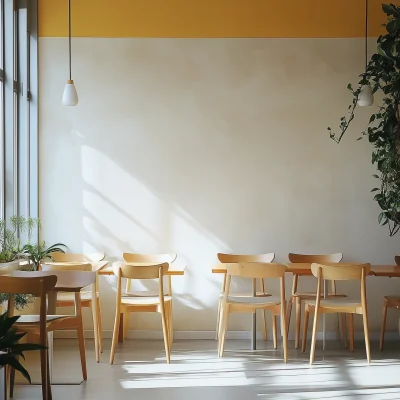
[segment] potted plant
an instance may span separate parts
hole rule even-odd
[[[51,246],[46,247],[46,243],[43,241],[36,244],[27,244],[23,246],[22,251],[30,261],[33,270],[37,271],[39,267],[41,261],[52,260],[51,254],[55,252],[60,252],[64,253],[67,246],[61,243],[57,243]]]
[[[338,133],[333,132],[331,128],[328,128],[329,136],[339,144],[353,119],[355,110],[359,102],[359,98],[367,88],[373,94],[379,91],[383,94],[382,103],[373,111],[366,128],[359,139],[366,136],[373,147],[372,156],[372,164],[376,165],[378,173],[373,175],[379,183],[372,191],[381,211],[378,217],[379,224],[388,226],[390,236],[395,235],[400,229],[400,97],[400,7],[393,4],[382,4],[382,10],[387,15],[386,33],[377,39],[377,51],[367,64],[365,72],[360,75],[359,86],[355,90],[349,83],[348,88],[354,97],[352,103],[348,108],[348,115],[341,118]]]
[[[27,333],[17,333],[17,329],[13,328],[13,324],[21,317],[19,316],[9,317],[7,312],[6,312],[0,316],[0,387],[3,390],[0,394],[0,400],[5,399],[6,391],[5,369],[4,367],[8,365],[18,371],[31,383],[31,379],[29,373],[21,364],[18,359],[19,356],[25,359],[24,354],[25,351],[33,351],[47,348],[39,344],[27,343],[18,343]]]

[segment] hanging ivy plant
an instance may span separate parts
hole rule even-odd
[[[388,225],[390,236],[396,235],[400,228],[400,114],[399,110],[400,100],[400,7],[393,4],[382,4],[383,12],[387,15],[386,34],[379,37],[377,41],[377,53],[372,56],[366,67],[365,73],[361,74],[357,89],[354,89],[349,83],[348,88],[354,97],[352,103],[348,108],[348,115],[341,118],[338,134],[328,128],[329,136],[339,144],[354,117],[355,109],[363,86],[371,84],[373,94],[380,90],[384,95],[382,103],[372,115],[366,128],[362,133],[361,140],[365,135],[374,147],[371,163],[377,166],[378,174],[373,175],[379,183],[372,191],[381,211],[378,217],[379,224]]]

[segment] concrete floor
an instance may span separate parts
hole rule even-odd
[[[172,364],[166,365],[163,343],[159,341],[128,340],[119,346],[114,366],[108,364],[110,341],[105,342],[105,351],[99,364],[94,361],[93,341],[87,340],[88,381],[79,384],[81,373],[76,341],[72,339],[57,339],[55,343],[53,381],[64,385],[53,385],[53,400],[87,399],[106,400],[180,399],[201,400],[262,400],[267,399],[282,400],[339,399],[352,400],[356,399],[391,400],[400,400],[400,344],[388,342],[385,352],[379,352],[377,343],[371,343],[373,363],[367,365],[362,341],[356,344],[356,350],[353,354],[343,348],[339,342],[328,342],[326,351],[322,351],[320,343],[316,355],[316,364],[310,367],[308,363],[308,355],[294,349],[291,342],[288,364],[282,363],[282,350],[272,350],[270,342],[259,342],[259,350],[251,353],[248,341],[227,341],[224,358],[218,359],[216,355],[216,342],[211,340],[195,341],[178,341],[173,344]],[[42,399],[40,386],[17,385],[14,396],[15,400]],[[34,381],[40,380],[36,356],[28,359],[26,365]]]

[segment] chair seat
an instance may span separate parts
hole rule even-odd
[[[75,297],[75,293],[63,292],[59,292],[57,295],[57,302],[74,302]],[[81,301],[87,301],[92,300],[92,292],[85,291],[81,291],[80,293]],[[99,293],[97,293],[97,297],[99,297]]]
[[[21,315],[16,324],[17,325],[38,324],[40,321],[40,315]],[[64,315],[47,315],[47,319],[46,317],[47,322],[51,322],[60,319],[67,317],[71,317],[72,316]]]
[[[252,296],[238,296],[234,295],[236,296],[228,296],[227,301],[228,303],[235,304],[247,304],[252,305],[250,304],[263,305],[277,305],[281,302],[280,298],[273,296],[254,297]]]
[[[291,296],[294,297],[299,297],[303,299],[303,300],[310,299],[315,299],[316,297],[316,292],[298,292]],[[347,295],[343,294],[328,293],[327,297],[347,297]]]
[[[233,293],[233,296],[236,297],[252,297],[252,294],[248,292],[239,292],[237,293]],[[257,291],[256,293],[256,297],[268,297],[272,296],[271,294],[262,292],[261,291]],[[222,298],[224,297],[224,293],[220,293],[220,298]]]
[[[123,297],[157,297],[159,296],[159,292],[157,291],[148,291],[142,290],[144,291],[134,291],[128,292],[123,294]]]
[[[361,301],[360,299],[354,299],[342,298],[338,298],[324,299],[320,301],[320,307],[327,308],[348,307],[360,307],[362,306]],[[312,300],[305,302],[310,305],[315,306],[316,302],[316,300]]]
[[[121,304],[123,305],[132,306],[144,306],[159,305],[160,303],[160,299],[158,296],[150,297],[130,297],[132,296],[127,297],[123,296],[121,300]],[[173,298],[170,296],[164,296],[164,302],[170,302]]]

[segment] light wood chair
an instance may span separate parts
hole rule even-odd
[[[123,264],[114,264],[114,273],[117,277],[116,313],[110,358],[110,364],[113,364],[119,335],[120,324],[121,318],[125,319],[125,314],[135,312],[156,312],[161,314],[164,341],[167,363],[170,364],[171,336],[171,326],[172,312],[171,303],[172,297],[164,294],[164,286],[163,279],[169,268],[169,264],[165,263],[153,265],[139,266],[132,265],[121,263]],[[122,296],[122,278],[133,279],[157,279],[159,287],[158,296]]]
[[[80,264],[95,263],[104,260],[105,256],[105,252],[83,254],[55,252],[52,255],[53,262],[62,263],[69,263]],[[96,280],[95,287],[97,295],[97,314],[96,318],[97,322],[96,326],[98,327],[97,334],[100,353],[103,353],[103,338],[102,319],[101,308],[100,291],[98,274],[96,274]],[[58,296],[57,307],[69,307],[74,306],[74,295],[70,293],[59,293]],[[82,291],[81,294],[81,304],[83,308],[89,308],[93,311],[94,310],[92,296],[92,292]],[[96,361],[99,362],[100,356],[96,353]],[[49,265],[52,263],[48,262],[45,264]],[[93,314],[93,322],[95,318]]]
[[[353,315],[354,314],[361,314],[363,317],[363,322],[367,361],[370,362],[370,348],[368,324],[368,315],[366,297],[366,288],[365,279],[371,268],[371,264],[352,264],[330,265],[325,265],[314,263],[311,267],[313,275],[318,279],[316,296],[314,300],[305,300],[305,310],[303,334],[302,351],[305,353],[308,327],[309,314],[314,311],[314,319],[312,335],[312,342],[310,356],[310,365],[314,362],[318,323],[318,318],[320,314],[329,313],[341,313]],[[361,295],[359,299],[352,300],[347,298],[333,297],[326,299],[322,299],[323,291],[323,280],[336,281],[360,280]],[[353,318],[350,318],[351,331],[354,332],[354,325]]]
[[[75,315],[47,315],[46,333],[53,332],[59,330],[76,330],[78,339],[83,380],[87,380],[86,354],[81,303],[80,298],[80,293],[75,291],[78,288],[82,288],[94,285],[96,277],[95,272],[69,271],[52,270],[50,271],[14,271],[13,276],[24,278],[50,276],[57,276],[57,287],[68,288],[74,288],[75,302]],[[40,336],[43,332],[43,328],[40,322],[40,317],[37,315],[22,315],[16,324],[18,330],[34,335]]]
[[[98,262],[104,260],[105,256],[105,252],[93,253],[82,254],[74,253],[69,253],[55,252],[51,254],[52,260],[55,262],[73,262],[77,263]]]
[[[96,272],[96,280],[93,286],[90,290],[83,290],[80,292],[81,304],[81,308],[90,308],[92,313],[94,336],[96,362],[100,362],[100,353],[102,348],[101,335],[101,328],[99,324],[99,309],[98,307],[99,303],[98,276]],[[41,271],[92,271],[92,266],[90,263],[82,264],[75,264],[71,263],[62,265],[49,263],[51,264],[41,264]],[[57,307],[75,307],[76,305],[74,293],[62,292],[57,292]]]
[[[136,264],[134,263],[152,265],[166,263],[170,264],[176,261],[178,255],[174,253],[168,254],[149,254],[127,253],[123,253],[123,258],[126,263]],[[158,296],[158,292],[144,290],[136,291],[132,291],[132,279],[126,279],[126,284],[125,295],[135,297],[151,297]],[[172,298],[173,294],[172,289],[172,280],[170,275],[166,276],[168,287],[168,289],[164,295],[171,296],[171,319],[170,323],[171,335],[170,339],[173,343],[173,329]],[[123,327],[123,332],[122,339],[127,337],[129,329],[130,316],[127,312],[124,316]]]
[[[20,294],[30,294],[39,298],[40,303],[38,315],[36,321],[39,337],[38,343],[47,347],[47,325],[54,320],[54,316],[47,316],[47,294],[55,287],[57,280],[57,276],[29,277],[29,278],[2,276],[0,278],[0,292],[10,294],[7,307],[9,317],[14,315],[14,299],[13,295]],[[43,400],[48,400],[52,398],[51,391],[49,368],[48,349],[40,350],[40,356],[42,388],[42,396]],[[10,380],[9,387],[12,395],[13,387],[12,389],[13,381],[12,377],[15,373],[15,370],[8,374]],[[61,316],[56,318],[63,318]]]
[[[384,338],[386,329],[387,309],[389,308],[393,308],[400,309],[400,296],[384,296],[383,309],[382,321],[380,339],[380,349],[382,352],[384,345]],[[396,265],[400,265],[400,256],[395,256],[395,261]]]
[[[288,317],[288,332],[289,332],[292,309],[294,303],[296,308],[295,343],[295,348],[298,349],[300,341],[301,315],[301,305],[302,301],[315,299],[315,293],[311,292],[298,292],[299,275],[294,274],[293,277],[292,293],[288,303],[288,309],[287,313]],[[291,263],[339,263],[343,257],[343,253],[338,253],[321,255],[303,254],[289,253],[288,258]],[[345,342],[345,346],[347,346],[346,337],[346,321],[345,316],[342,316],[343,337]],[[335,282],[332,282],[332,292],[328,295],[336,295],[336,286]]]
[[[288,356],[287,322],[286,315],[285,285],[284,280],[286,270],[286,266],[274,263],[235,263],[227,264],[226,282],[223,301],[221,307],[221,319],[219,335],[218,356],[223,357],[225,339],[227,330],[229,314],[236,312],[253,313],[258,309],[270,311],[274,317],[280,315],[283,341],[284,361],[286,364]],[[231,277],[236,277],[256,279],[275,278],[280,278],[280,297],[270,296],[263,297],[257,296],[236,296],[230,294]],[[274,343],[274,347],[277,347],[277,340],[276,323],[273,327]]]
[[[267,263],[271,263],[274,259],[275,255],[274,253],[270,253],[254,255],[247,255],[231,254],[217,253],[218,260],[222,263],[237,263],[244,262]],[[221,315],[221,305],[223,300],[226,284],[227,277],[224,275],[221,291],[219,298],[218,305],[217,318],[216,331],[216,335],[215,339],[218,340],[218,336],[220,327]],[[256,296],[265,297],[271,295],[266,292],[265,287],[264,279],[260,277],[259,281],[260,285],[260,291],[256,291]],[[261,310],[262,312],[262,325],[263,339],[266,340],[268,339],[267,330],[265,310]],[[275,317],[273,317],[273,325],[276,325]],[[240,296],[241,294],[237,292],[236,296]],[[248,296],[248,293],[245,293],[244,296]]]

